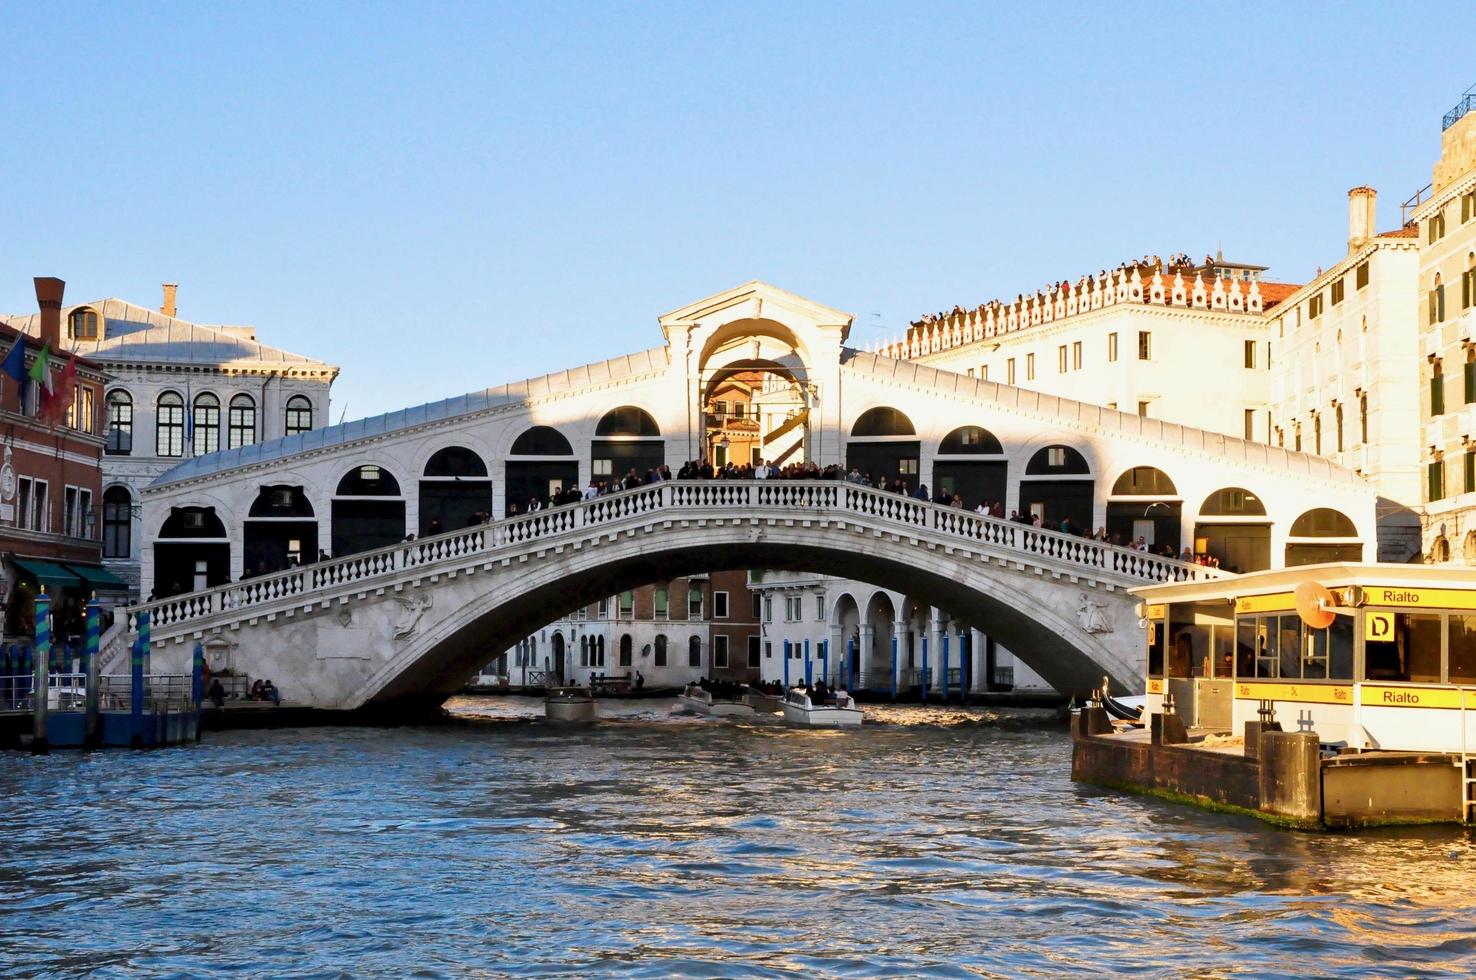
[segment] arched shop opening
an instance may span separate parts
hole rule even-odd
[[[423,536],[462,528],[485,521],[492,512],[492,483],[485,463],[478,454],[464,447],[454,446],[440,449],[428,460],[419,484],[418,516],[419,520],[419,534]]]
[[[978,426],[965,426],[953,430],[940,443],[934,464],[932,488],[935,498],[941,501],[957,495],[961,497],[963,506],[971,511],[983,502],[1004,504],[1008,473],[1001,443],[990,431]]]
[[[230,547],[224,525],[213,507],[172,508],[154,544],[154,596],[158,598],[224,585],[230,581]]]
[[[249,511],[243,530],[243,575],[264,574],[315,561],[318,556],[318,528],[313,509],[301,486],[272,485],[262,486]]]
[[[1131,544],[1142,537],[1152,551],[1160,551],[1165,545],[1172,546],[1175,556],[1180,553],[1182,530],[1182,501],[1173,482],[1166,473],[1154,467],[1145,466],[1128,469],[1114,483],[1106,508],[1106,531],[1124,545]]]
[[[916,490],[919,484],[920,441],[916,437],[916,429],[908,416],[899,410],[889,407],[877,407],[864,412],[853,425],[846,446],[846,463],[848,470],[856,470],[874,486],[878,479],[884,479],[889,487],[899,480],[911,490]]]
[[[658,468],[665,463],[665,444],[654,418],[645,410],[632,406],[623,406],[608,412],[600,419],[592,445],[592,472],[594,481],[617,483],[633,471],[637,479],[644,480],[647,471]]]
[[[872,594],[867,604],[864,616],[858,625],[859,643],[859,661],[858,688],[875,692],[889,691],[892,683],[892,647],[896,611],[890,596],[882,592]]]
[[[1353,521],[1341,512],[1331,508],[1315,508],[1304,513],[1293,523],[1285,549],[1285,565],[1292,566],[1331,562],[1362,562],[1363,548]]]
[[[1064,445],[1052,445],[1037,451],[1029,461],[1019,491],[1021,513],[1042,517],[1043,528],[1061,531],[1063,522],[1068,520],[1079,531],[1091,531],[1095,485],[1088,462],[1078,450]]]
[[[512,445],[505,467],[505,516],[526,512],[530,501],[537,499],[546,502],[560,492],[578,484],[578,464],[569,440],[556,429],[548,426],[535,426],[520,434]]]
[[[1243,488],[1231,487],[1218,490],[1208,496],[1201,507],[1194,533],[1194,551],[1196,555],[1207,555],[1218,560],[1221,568],[1233,572],[1246,572],[1264,570],[1270,567],[1271,521],[1267,518],[1264,503],[1254,494]]]
[[[332,502],[331,554],[337,558],[401,542],[406,535],[405,504],[398,482],[392,474],[377,464],[364,464],[352,470],[341,479]]]

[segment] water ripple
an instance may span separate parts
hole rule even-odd
[[[855,732],[801,732],[770,721],[735,723],[672,716],[669,702],[614,706],[608,723],[569,730],[543,724],[529,698],[460,701],[470,724],[424,729],[330,729],[213,735],[196,747],[160,752],[0,756],[0,791],[7,805],[0,859],[0,962],[6,975],[199,976],[535,976],[730,977],[1058,975],[1067,971],[1176,975],[1296,974],[1410,976],[1476,973],[1476,848],[1462,831],[1430,828],[1350,836],[1289,834],[1255,822],[1077,786],[1069,781],[1069,740],[1047,715],[935,708],[866,708],[874,722]]]

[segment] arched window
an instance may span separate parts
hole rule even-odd
[[[605,638],[601,635],[595,638],[594,644],[598,666],[605,667],[606,663]]]
[[[108,393],[106,401],[108,414],[106,452],[111,455],[130,455],[132,446],[133,406],[131,395],[125,389],[116,389]]]
[[[630,634],[626,633],[621,635],[619,643],[619,666],[628,667],[632,665],[632,639]]]
[[[310,431],[313,424],[312,417],[313,413],[312,404],[307,397],[300,395],[295,395],[287,400],[284,416],[284,434],[289,436]]]
[[[870,438],[894,436],[912,436],[916,434],[913,424],[907,416],[899,410],[889,407],[877,407],[864,412],[853,425],[851,432],[851,438]]]
[[[965,426],[953,430],[941,441],[939,454],[999,454],[1003,452],[1000,441],[989,431],[978,426]]]
[[[511,446],[510,455],[519,456],[560,456],[573,454],[573,449],[568,439],[556,429],[548,426],[535,426],[520,434]]]
[[[1090,468],[1085,458],[1079,451],[1065,445],[1054,445],[1039,450],[1032,457],[1027,466],[1026,475],[1090,475]]]
[[[590,656],[589,637],[585,636],[580,636],[580,667],[587,667],[591,665]]]
[[[131,512],[132,504],[131,495],[127,488],[119,486],[108,487],[103,496],[103,557],[108,558],[128,558],[131,554]]]
[[[659,428],[651,415],[642,409],[634,406],[622,406],[606,413],[599,421],[596,431],[596,437],[657,437],[661,435]]]
[[[488,475],[487,467],[478,454],[464,447],[453,446],[444,448],[433,454],[426,464],[423,476],[431,478],[460,478],[467,477],[480,480],[486,479]]]
[[[70,339],[94,341],[99,338],[100,317],[96,310],[84,307],[73,310],[68,319],[68,335]]]
[[[162,525],[159,537],[163,539],[178,539],[227,538],[227,533],[223,523],[212,507],[190,506],[192,507],[171,508],[171,514]]]
[[[1357,537],[1357,530],[1351,519],[1337,510],[1330,508],[1315,508],[1304,513],[1293,523],[1290,533],[1291,537],[1327,537],[1348,538]]]
[[[347,473],[339,482],[336,493],[339,496],[365,496],[398,497],[401,492],[396,477],[376,464],[364,464]]]
[[[1266,516],[1266,511],[1264,505],[1257,496],[1242,488],[1224,488],[1213,493],[1206,499],[1200,509],[1200,516],[1234,516],[1238,517],[1257,516]]]
[[[238,394],[231,399],[229,410],[228,449],[235,449],[254,444],[256,440],[256,405],[250,395]]]
[[[193,450],[197,456],[219,451],[220,423],[220,400],[212,393],[202,393],[195,398],[193,409]]]
[[[701,641],[699,637],[695,635],[689,638],[688,663],[688,667],[693,668],[700,669],[702,665],[701,656]]]
[[[1434,277],[1432,288],[1428,295],[1428,324],[1443,323],[1445,319],[1444,289],[1440,273],[1437,272]]]
[[[262,486],[248,513],[250,518],[273,518],[314,517],[314,510],[304,491],[304,487],[285,485]]]
[[[166,391],[158,398],[156,421],[156,455],[163,457],[179,457],[183,456],[184,436],[184,400],[177,392]]]
[[[654,666],[659,667],[664,667],[667,665],[668,643],[668,637],[664,634],[658,634],[655,639],[654,648]]]
[[[1176,487],[1166,473],[1154,467],[1134,467],[1123,473],[1114,484],[1112,492],[1113,496],[1173,496],[1177,494]]]

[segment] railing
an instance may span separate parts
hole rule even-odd
[[[1446,131],[1474,108],[1476,108],[1476,86],[1471,89],[1468,89],[1456,106],[1444,115],[1442,121],[1442,132]]]
[[[1410,222],[1409,215],[1428,199],[1433,189],[1433,184],[1427,184],[1401,203],[1401,221],[1403,226],[1408,226]]]
[[[193,709],[193,676],[189,674],[155,674],[144,677],[144,702],[146,711],[181,711]],[[108,674],[99,676],[99,702],[101,710],[129,710],[131,706],[132,678],[126,674]]]
[[[1013,666],[996,666],[993,671],[992,682],[993,686],[1001,688],[1013,688],[1014,684],[1014,670]]]
[[[576,503],[305,566],[245,581],[147,603],[127,609],[128,632],[136,632],[138,612],[148,610],[154,630],[231,611],[263,609],[282,600],[307,599],[327,589],[384,578],[411,569],[426,568],[541,541],[557,544],[558,537],[660,512],[717,511],[724,516],[813,516],[816,510],[863,517],[894,529],[933,532],[963,544],[978,543],[1145,582],[1174,582],[1225,577],[1222,571],[1059,532],[990,517],[844,481],[666,481]]]

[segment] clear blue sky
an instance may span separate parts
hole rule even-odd
[[[1462,53],[1449,26],[1469,17],[1469,6],[1381,4],[1235,5],[1233,17],[1190,3],[1125,15],[1122,6],[775,4],[26,4],[0,6],[0,118],[4,125],[0,311],[33,311],[32,275],[64,277],[69,302],[114,295],[156,307],[161,281],[180,282],[180,315],[203,322],[255,323],[264,341],[340,364],[334,412],[353,418],[659,344],[658,314],[756,277],[857,314],[855,345],[898,331],[916,314],[1013,294],[1146,253],[1213,251],[1272,266],[1271,278],[1300,281],[1344,252],[1347,187],[1369,182],[1380,191],[1380,225],[1397,226],[1399,201],[1429,181],[1442,115],[1476,79],[1476,60]]]

